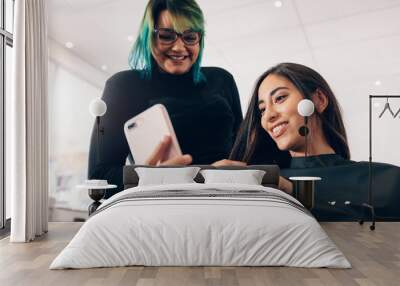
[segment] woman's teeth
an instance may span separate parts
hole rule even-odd
[[[177,56],[169,55],[167,56],[173,60],[183,60],[187,57],[185,56]]]
[[[272,134],[273,132],[274,137],[277,137],[281,135],[285,132],[286,128],[286,126],[289,124],[285,123],[283,123],[277,126],[272,129]]]

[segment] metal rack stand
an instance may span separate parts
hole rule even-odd
[[[368,193],[368,202],[362,204],[363,207],[369,209],[371,213],[371,219],[372,223],[370,226],[370,230],[375,230],[375,211],[372,200],[373,200],[372,193],[372,102],[373,98],[400,98],[400,95],[369,95],[369,172]],[[365,213],[364,211],[362,219],[358,222],[362,225],[364,222],[365,217]]]

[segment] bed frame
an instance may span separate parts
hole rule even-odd
[[[245,170],[254,169],[267,171],[262,180],[262,185],[268,187],[278,188],[279,176],[279,167],[276,165],[252,165],[243,167],[233,166],[216,167],[209,165],[190,165],[192,166],[196,166],[201,168],[202,170],[207,169],[235,170]],[[137,167],[148,167],[150,166],[138,165],[128,165],[124,166],[123,173],[123,179],[124,189],[135,187],[138,185],[139,178],[138,175],[134,169]],[[204,179],[200,173],[193,179],[198,183],[204,183]],[[184,166],[158,166],[153,168],[163,168],[180,167]]]

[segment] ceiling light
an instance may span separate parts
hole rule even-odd
[[[109,68],[105,65],[102,65],[101,68],[104,72],[105,71]]]
[[[127,39],[129,42],[133,42],[134,39],[133,36],[128,36]]]
[[[274,6],[278,8],[282,7],[283,6],[283,2],[281,1],[274,1]]]
[[[66,41],[65,46],[70,49],[74,47],[74,44],[71,42],[67,42]]]
[[[376,80],[378,81],[375,81],[375,85],[378,86],[380,86],[382,84],[380,80]]]

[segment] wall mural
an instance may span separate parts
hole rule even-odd
[[[130,35],[123,49],[115,42],[116,55],[123,53],[126,57],[125,66],[96,63],[97,69],[92,65],[95,55],[86,57],[88,62],[81,61],[88,52],[83,46],[79,57],[69,50],[75,47],[71,41],[62,48],[60,35],[73,35],[63,30],[56,35],[58,19],[50,18],[52,48],[51,53],[50,93],[52,97],[49,110],[53,123],[50,141],[51,151],[51,220],[87,220],[87,208],[91,203],[90,212],[95,212],[101,198],[107,199],[124,190],[124,165],[131,164],[155,166],[166,165],[212,165],[218,167],[234,166],[245,170],[248,165],[278,165],[280,169],[279,188],[309,206],[313,215],[321,221],[344,220],[399,220],[400,212],[396,204],[400,199],[400,169],[397,160],[380,147],[385,139],[379,138],[376,149],[377,160],[369,163],[367,154],[359,151],[368,151],[368,95],[378,89],[362,90],[353,101],[360,104],[356,111],[354,103],[350,104],[337,84],[349,85],[348,78],[332,77],[333,71],[322,65],[325,59],[316,59],[317,49],[311,51],[312,57],[308,60],[289,52],[281,54],[278,61],[265,59],[269,56],[260,53],[252,71],[241,74],[236,62],[242,62],[245,67],[252,57],[230,59],[229,37],[213,26],[213,11],[206,1],[185,1],[185,5],[168,9],[161,3],[143,1],[135,6],[137,33]],[[387,98],[383,98],[371,110],[374,119],[398,118],[400,113]],[[383,137],[391,128],[378,125],[376,136]],[[210,12],[210,31],[205,24],[208,15],[202,12],[203,3],[206,11]],[[68,114],[72,105],[82,107],[78,114]],[[57,13],[61,7],[54,3],[49,6]],[[246,53],[251,53],[252,45],[248,44]],[[90,194],[95,203],[89,198],[86,189],[91,189]],[[218,43],[217,31],[223,39]],[[113,49],[113,43],[107,43],[107,47]],[[100,5],[97,12],[102,15]],[[354,86],[359,83],[354,78]]]

